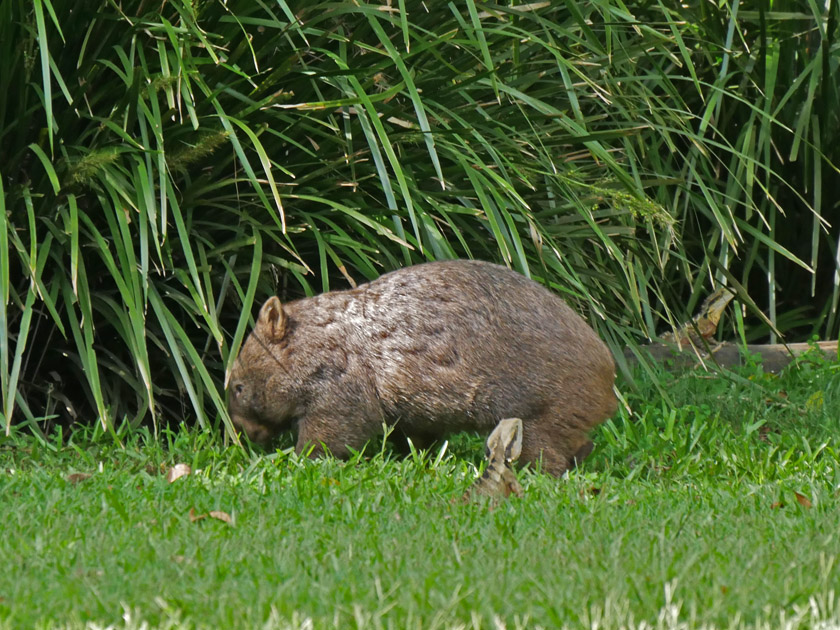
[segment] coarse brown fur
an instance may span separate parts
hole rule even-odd
[[[263,305],[254,329],[232,367],[230,406],[233,422],[253,440],[265,443],[284,430],[297,428],[297,452],[310,448],[314,456],[325,448],[342,458],[390,425],[420,445],[455,431],[474,430],[489,434],[502,418],[518,417],[523,419],[522,463],[541,461],[543,470],[559,476],[592,448],[587,431],[613,414],[617,405],[613,391],[614,365],[610,351],[587,324],[558,297],[534,281],[499,265],[476,261],[449,261],[423,264],[397,270],[352,290],[331,292],[282,305],[274,296]]]

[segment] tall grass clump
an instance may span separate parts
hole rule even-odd
[[[693,304],[705,294],[696,290],[711,277],[747,292],[758,305],[749,321],[748,339],[775,338],[778,331],[790,331],[801,339],[817,332],[825,338],[837,338],[840,325],[838,317],[840,243],[837,225],[840,214],[840,84],[835,77],[840,65],[840,36],[837,4],[783,0],[770,3],[704,2],[635,15],[646,22],[666,17],[679,53],[649,57],[653,74],[658,76],[667,99],[678,93],[687,107],[685,121],[693,131],[676,135],[661,124],[662,135],[647,146],[655,152],[656,172],[678,176],[683,185],[658,189],[656,199],[680,217],[682,247],[688,261],[680,261],[681,274],[668,272],[684,301]]]
[[[71,2],[67,0],[1,0],[0,10],[0,229],[0,428],[8,433],[15,422],[39,433],[59,424],[94,423],[113,435],[115,424],[167,423],[187,418],[205,426],[227,422],[221,384],[248,327],[253,306],[272,292],[290,298],[372,279],[385,270],[428,259],[472,257],[496,260],[537,278],[572,302],[616,348],[679,322],[713,281],[734,283],[748,306],[758,272],[772,280],[764,299],[773,326],[777,280],[797,265],[811,274],[827,251],[828,185],[836,180],[837,90],[822,79],[837,66],[836,5],[822,13],[816,5],[791,20],[781,6],[753,11],[725,2],[678,8],[599,1],[503,6],[470,2],[436,5],[408,0],[394,4],[207,2]],[[812,246],[803,251],[777,236],[789,222],[812,229]],[[836,289],[823,295],[825,331],[835,330]],[[821,61],[808,66],[803,55],[813,49]]]

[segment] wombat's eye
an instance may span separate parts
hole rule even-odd
[[[244,385],[241,383],[239,383],[234,386],[234,395],[237,396],[237,397],[241,395],[244,389]]]

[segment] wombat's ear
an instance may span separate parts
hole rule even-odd
[[[266,338],[270,342],[279,342],[285,334],[286,330],[286,316],[281,302],[276,296],[272,296],[265,302],[260,311],[257,324]]]

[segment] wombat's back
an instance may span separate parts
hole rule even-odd
[[[357,311],[358,335],[364,342],[363,352],[375,362],[371,370],[389,416],[400,417],[406,422],[422,425],[427,418],[447,415],[453,430],[480,425],[492,428],[501,417],[535,417],[545,405],[561,405],[578,418],[580,426],[594,426],[615,411],[615,399],[612,393],[614,366],[610,352],[594,332],[564,301],[537,283],[504,267],[482,261],[449,261],[413,266],[393,272],[357,289],[348,310]]]

